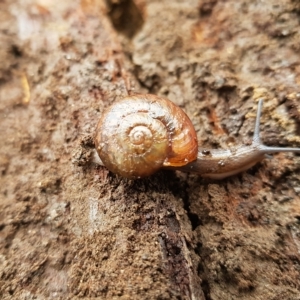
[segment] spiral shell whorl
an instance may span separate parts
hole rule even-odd
[[[167,99],[163,99],[153,95],[136,95],[129,96],[114,104],[103,114],[98,124],[95,139],[96,149],[105,166],[111,171],[125,177],[132,178],[144,177],[152,174],[163,166],[180,166],[196,159],[198,146],[195,133],[191,122],[184,112]]]

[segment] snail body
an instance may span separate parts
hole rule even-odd
[[[300,152],[300,148],[282,148],[265,146],[260,142],[259,133],[260,118],[263,100],[259,100],[253,139],[251,145],[240,145],[234,148],[222,150],[216,149],[198,149],[197,135],[191,121],[184,111],[167,99],[148,94],[142,95],[138,94],[125,97],[108,108],[103,114],[97,126],[95,140],[96,150],[103,164],[111,171],[125,177],[134,179],[148,176],[162,168],[177,170],[188,172],[215,179],[221,179],[245,171],[263,159],[266,154],[277,152]]]
[[[253,144],[248,146],[240,145],[238,147],[230,149],[221,150],[215,149],[204,149],[199,151],[196,160],[178,169],[184,172],[197,173],[203,177],[215,179],[221,179],[243,172],[250,168],[263,159],[265,154],[270,152],[266,152],[263,148],[260,148],[260,145],[255,145]]]

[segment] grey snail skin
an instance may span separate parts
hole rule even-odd
[[[295,152],[300,153],[300,148],[293,148],[271,147],[263,145],[260,140],[260,118],[262,110],[263,100],[259,100],[253,137],[251,145],[239,145],[229,149],[198,149],[197,135],[191,121],[185,113],[170,100],[149,94],[134,94],[126,97],[110,106],[102,115],[98,123],[94,140],[97,152],[101,160],[100,164],[106,167],[112,172],[127,178],[136,179],[151,175],[160,169],[179,170],[185,172],[194,173],[204,177],[215,179],[222,179],[242,172],[250,168],[263,159],[265,155],[277,152]]]

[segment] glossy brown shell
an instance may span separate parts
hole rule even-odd
[[[175,167],[185,165],[197,158],[198,146],[196,133],[190,120],[183,110],[178,107],[169,100],[152,95],[147,94],[143,95],[135,95],[126,97],[114,104],[105,111],[99,121],[96,132],[95,141],[96,149],[104,165],[111,171],[127,178],[138,178],[147,176],[155,172],[162,167]]]

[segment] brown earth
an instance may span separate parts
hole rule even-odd
[[[287,153],[276,154],[246,172],[221,181],[205,180],[197,176],[179,172],[161,171],[148,178],[134,181],[121,178],[93,162],[94,149],[93,138],[97,121],[105,108],[126,94],[126,83],[129,78],[136,91],[167,97],[185,110],[195,126],[200,144],[215,148],[226,148],[229,144],[247,142],[252,136],[257,98],[265,98],[262,120],[262,139],[269,145],[300,147],[300,4],[299,0],[241,1],[194,0],[178,1],[123,0],[109,1],[92,0],[70,1],[25,0],[20,1],[2,0],[0,4],[0,188],[0,299],[203,299],[210,300],[229,299],[300,300],[300,156]]]

